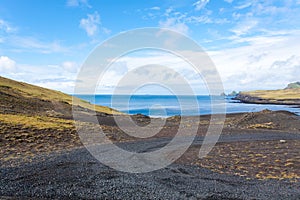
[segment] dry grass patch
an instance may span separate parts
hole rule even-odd
[[[291,100],[300,99],[300,88],[297,88],[295,89],[274,90],[260,90],[245,92],[240,93],[243,95],[244,95],[261,98],[264,99],[283,100],[287,100],[287,99]]]
[[[73,120],[69,120],[57,118],[42,116],[32,116],[20,115],[4,114],[0,114],[0,121],[6,124],[9,124],[13,126],[18,125],[22,126],[22,128],[30,128],[42,130],[43,129],[54,129],[58,130],[73,129],[74,127],[74,122]]]
[[[14,95],[12,96],[19,95],[20,97],[27,98],[38,99],[46,101],[53,102],[66,103],[70,105],[79,105],[84,108],[85,108],[99,112],[110,114],[123,114],[123,113],[108,107],[96,105],[91,104],[87,102],[77,98],[70,95],[65,94],[61,92],[29,84],[8,79],[0,76],[0,91],[4,91],[7,95]]]
[[[276,141],[264,141],[246,142],[224,143],[217,144],[207,156],[201,159],[197,158],[199,151],[199,146],[191,148],[185,154],[182,158],[182,162],[189,162],[192,164],[211,169],[213,171],[220,173],[243,176],[249,179],[255,178],[258,179],[287,179],[291,181],[300,181],[300,140],[290,140],[283,143]]]

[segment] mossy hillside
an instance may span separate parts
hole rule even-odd
[[[123,114],[108,107],[93,105],[87,102],[77,98],[73,98],[72,96],[56,91],[0,77],[0,153],[1,155],[0,162],[10,162],[11,160],[33,156],[38,153],[49,153],[55,151],[59,151],[78,147],[82,145],[75,126],[72,113],[72,107],[80,111],[83,116],[89,116],[95,113],[90,110],[95,110],[100,115],[108,115],[114,113]],[[83,121],[75,123],[83,124],[93,130],[100,125],[94,124]]]
[[[71,110],[72,106],[79,106],[90,110],[94,110],[98,112],[109,114],[123,114],[108,107],[103,106],[93,105],[87,102],[72,96],[63,93],[58,91],[47,89],[42,87],[36,86],[29,84],[8,79],[0,76],[0,107],[2,112],[7,111],[15,113],[27,113],[40,114],[43,112],[54,110],[59,113],[66,114],[65,111],[70,115]]]
[[[74,121],[72,120],[56,118],[52,117],[42,116],[32,116],[20,115],[4,114],[0,114],[0,121],[4,123],[12,126],[19,125],[23,127],[23,128],[40,129],[38,130],[49,129],[63,130],[68,129],[74,129]]]
[[[300,88],[296,88],[294,89],[269,90],[261,90],[242,92],[239,94],[244,95],[245,95],[253,97],[256,97],[264,99],[283,100],[291,100],[300,99]]]

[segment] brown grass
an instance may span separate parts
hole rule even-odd
[[[22,126],[24,128],[32,128],[41,130],[44,129],[54,129],[58,130],[71,129],[75,127],[74,122],[73,120],[69,120],[57,118],[42,116],[28,116],[24,115],[0,114],[0,122],[2,122],[6,124],[9,124],[13,126],[18,125]]]
[[[108,107],[96,105],[93,105],[87,102],[77,98],[70,95],[65,94],[61,92],[44,88],[42,87],[36,86],[29,84],[8,79],[0,76],[0,89],[5,88],[7,92],[8,90],[6,89],[11,89],[19,94],[23,97],[28,98],[35,98],[53,102],[53,101],[60,102],[65,102],[71,105],[80,105],[81,107],[94,110],[98,112],[101,112],[109,114],[123,114],[123,113]]]
[[[244,92],[240,93],[243,95],[246,95],[254,97],[258,97],[264,99],[282,100],[286,100],[288,99],[292,100],[296,99],[300,99],[300,88],[296,88],[298,89],[293,89],[275,90],[260,90]]]

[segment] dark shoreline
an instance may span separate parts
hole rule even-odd
[[[267,104],[280,105],[284,105],[297,106],[298,109],[300,106],[300,99],[285,99],[281,100],[271,99],[265,99],[248,95],[240,94],[239,94],[235,97],[231,99],[236,100],[238,100],[243,103],[252,104]]]

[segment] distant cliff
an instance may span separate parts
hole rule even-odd
[[[292,83],[288,84],[288,86],[284,89],[293,89],[300,88],[300,82],[296,82]]]
[[[292,83],[288,85],[285,89],[273,90],[260,90],[245,92],[240,92],[235,98],[235,99],[245,103],[269,104],[292,105],[300,105],[300,82],[295,82],[297,83]]]

